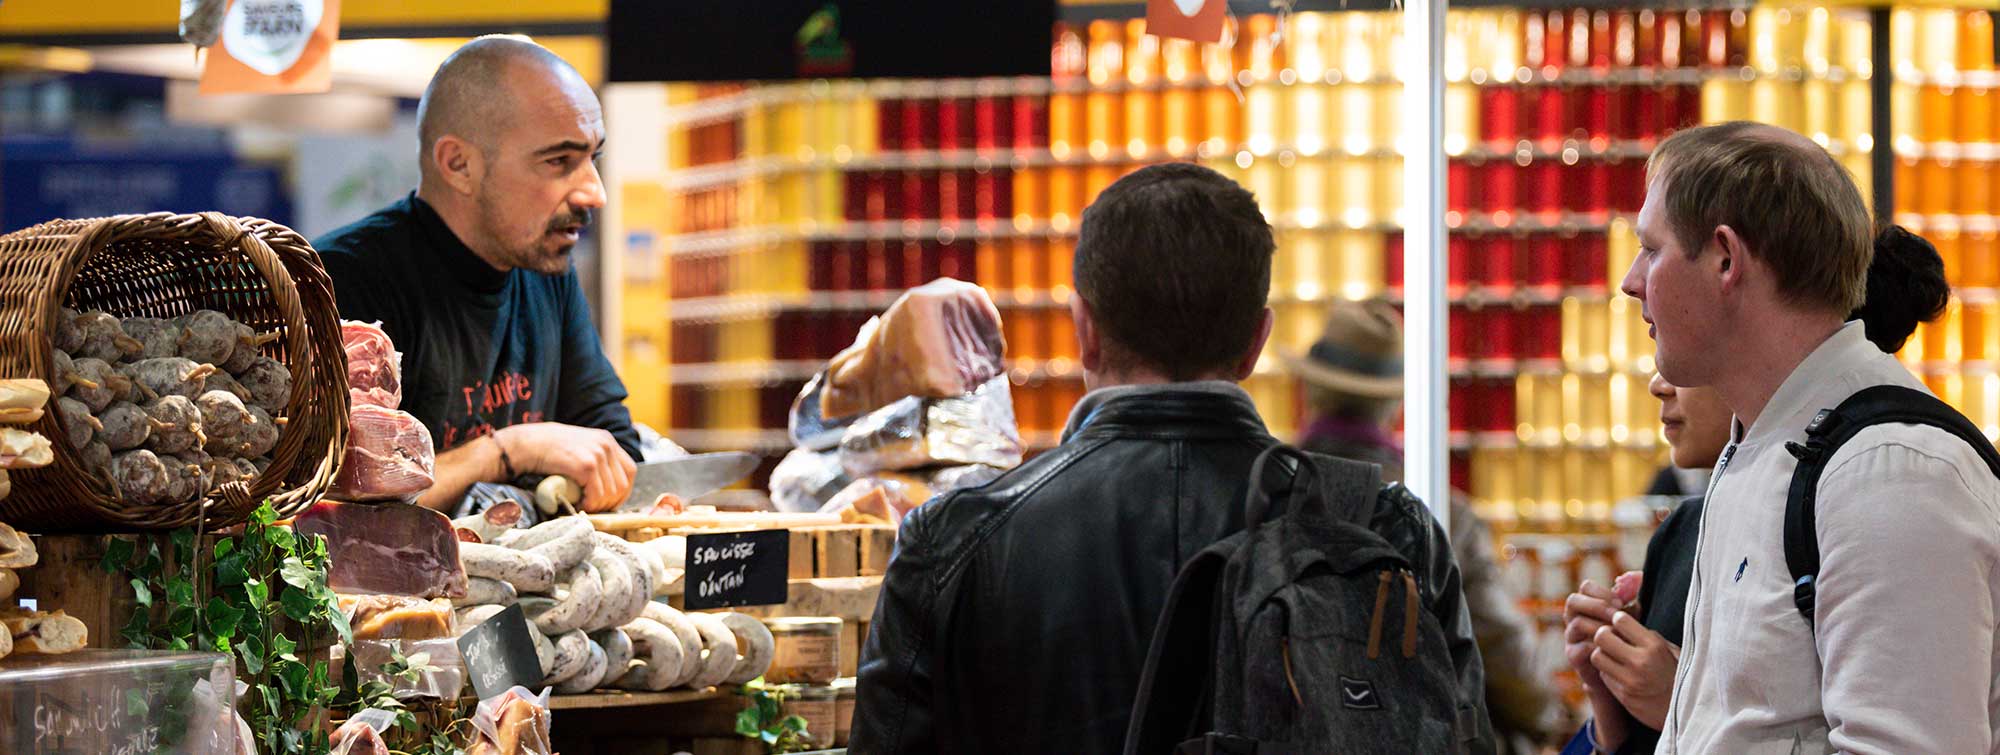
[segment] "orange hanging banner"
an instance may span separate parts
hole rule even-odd
[[[1223,33],[1227,0],[1148,0],[1146,33],[1156,36],[1182,38],[1205,43],[1220,43]]]
[[[257,94],[317,93],[329,91],[332,81],[331,55],[339,30],[339,0],[232,0],[223,20],[221,35],[216,45],[208,50],[199,86],[200,94],[252,93]]]

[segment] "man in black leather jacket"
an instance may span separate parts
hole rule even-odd
[[[850,748],[854,752],[1112,753],[1120,752],[1149,643],[1173,579],[1187,558],[1243,527],[1248,471],[1259,452],[1275,443],[1239,381],[1250,376],[1273,322],[1266,302],[1274,240],[1253,196],[1219,173],[1187,163],[1143,168],[1108,187],[1084,214],[1073,269],[1078,294],[1070,300],[1090,392],[1074,409],[1060,445],[985,487],[961,491],[933,500],[905,517],[862,657]],[[1430,562],[1418,565],[1424,597],[1449,636],[1463,698],[1485,733],[1480,663],[1454,565],[1441,528],[1403,487],[1384,487],[1376,527],[1399,546],[1426,541]]]

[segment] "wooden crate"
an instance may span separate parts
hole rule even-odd
[[[122,571],[115,573],[101,569],[101,561],[113,539],[130,540],[141,554],[155,541],[166,551],[167,536],[163,534],[99,535],[39,535],[34,537],[40,560],[34,567],[17,570],[22,582],[14,597],[19,600],[33,600],[40,611],[60,609],[83,622],[88,630],[87,647],[114,649],[126,647],[126,642],[120,634],[138,607],[129,576]],[[212,542],[204,542],[200,547],[213,548]]]

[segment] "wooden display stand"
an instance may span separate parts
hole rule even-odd
[[[127,647],[121,634],[138,607],[130,576],[122,572],[108,572],[100,565],[112,539],[131,540],[142,553],[153,540],[165,545],[167,534],[139,535],[34,535],[40,559],[35,566],[17,571],[22,581],[15,597],[20,600],[33,600],[40,610],[60,609],[83,622],[88,630],[87,647],[113,649]],[[212,542],[204,542],[201,547],[212,548]]]
[[[667,517],[640,517],[635,515],[593,516],[591,521],[600,529],[639,543],[664,536],[747,529],[790,529],[789,598],[785,605],[737,609],[741,612],[761,619],[793,616],[834,617],[844,620],[840,652],[841,676],[856,676],[861,648],[874,613],[882,576],[894,551],[895,525],[825,523],[831,515],[717,512]],[[678,596],[671,601],[679,607]]]
[[[639,543],[658,538],[729,530],[790,529],[788,601],[782,605],[731,609],[761,619],[793,616],[836,617],[844,621],[840,649],[841,676],[854,676],[896,536],[894,525],[839,524],[836,517],[722,511],[673,517],[591,516],[597,528]],[[565,755],[657,755],[684,750],[697,755],[762,755],[762,744],[735,734],[736,715],[745,707],[747,700],[725,689],[655,693],[602,692],[552,697],[554,746]],[[677,595],[670,602],[681,605]]]

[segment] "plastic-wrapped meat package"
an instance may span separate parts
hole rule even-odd
[[[819,513],[839,514],[845,523],[899,523],[904,515],[934,498],[961,489],[982,486],[999,478],[1006,470],[984,465],[966,465],[932,470],[915,470],[904,472],[882,472],[850,482],[818,509]]]
[[[356,641],[406,640],[416,641],[452,637],[455,632],[453,608],[449,600],[420,598],[398,595],[371,594],[367,595],[342,595],[339,600],[340,608],[347,617]]]
[[[330,667],[338,675],[344,667],[345,657],[352,656],[358,677],[357,683],[380,682],[389,685],[392,695],[401,700],[424,698],[448,700],[456,700],[465,689],[467,678],[462,656],[456,644],[456,637],[428,640],[358,640],[347,646],[336,645]],[[428,657],[430,669],[412,678],[388,675],[383,670],[399,651],[406,658],[422,654]]]
[[[924,501],[918,497],[927,495],[927,490],[914,490],[903,480],[880,477],[864,477],[853,482],[839,492],[820,509],[820,513],[840,514],[843,523],[874,524],[899,524],[904,515]]]
[[[390,755],[391,751],[382,738],[380,733],[394,726],[395,712],[377,708],[372,708],[357,713],[333,732],[330,736],[331,755]]]
[[[295,517],[294,528],[298,534],[325,537],[329,556],[328,586],[339,592],[411,596],[423,598],[464,597],[468,581],[460,561],[458,537],[450,520],[440,513],[414,505],[399,503],[344,503],[322,500]]]
[[[432,486],[435,455],[429,430],[414,416],[402,411],[361,403],[351,408],[347,449],[328,497],[348,501],[385,500],[410,500]]]
[[[837,453],[831,451],[819,452],[803,448],[792,450],[772,471],[770,479],[770,495],[778,511],[800,513],[816,511],[828,500],[850,481],[844,473]]]
[[[859,419],[848,428],[840,444],[840,458],[848,475],[859,477],[883,470],[899,470],[923,467],[980,464],[1009,470],[1022,462],[1022,444],[1015,421],[1008,379],[998,376],[968,395],[945,399],[904,398]]]
[[[547,692],[537,695],[517,685],[505,693],[479,702],[472,723],[479,736],[466,755],[554,755],[549,741],[550,715],[547,706]]]
[[[1006,470],[986,465],[968,465],[941,469],[930,474],[930,487],[934,495],[941,495],[961,489],[979,487],[989,484],[1004,474]]]
[[[400,406],[400,353],[395,350],[390,339],[378,323],[343,321],[342,330],[351,401],[355,405],[370,404],[392,409]]]
[[[907,291],[883,314],[864,325],[855,343],[830,360],[820,408],[826,417],[841,417],[874,410],[904,397],[945,398],[967,394],[991,378],[1004,372],[1005,343],[997,308],[982,287],[954,279],[942,278]]]

